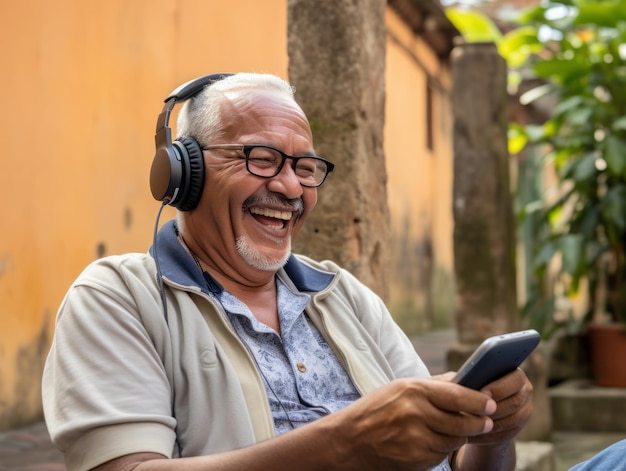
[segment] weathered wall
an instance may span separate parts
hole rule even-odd
[[[4,3],[0,41],[2,63],[1,87],[5,92],[0,126],[4,131],[0,170],[0,186],[6,196],[0,252],[0,429],[32,420],[40,415],[40,377],[43,360],[51,339],[54,316],[63,295],[73,279],[88,262],[103,254],[148,250],[158,204],[149,196],[148,173],[154,151],[154,129],[163,98],[179,83],[210,72],[247,70],[287,75],[285,0],[264,0],[262,9],[256,0],[229,1],[227,9],[220,0],[93,0],[28,0]]]
[[[452,247],[452,121],[450,104],[451,74],[449,63],[441,60],[423,40],[412,32],[394,12],[388,9],[386,19],[388,30],[386,72],[388,78],[386,90],[386,123],[384,136],[388,178],[388,198],[391,215],[390,237],[391,241],[390,305],[394,314],[402,323],[404,329],[413,333],[451,322],[454,305],[454,281]],[[432,99],[432,113],[428,117],[426,104],[428,88]],[[429,149],[427,135],[427,119],[431,121],[432,145]]]

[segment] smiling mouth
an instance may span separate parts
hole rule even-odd
[[[247,212],[259,223],[263,225],[268,229],[277,231],[285,229],[290,223],[296,223],[303,214],[304,210],[303,202],[301,198],[288,199],[278,195],[271,194],[258,197],[253,196],[249,198],[243,203],[242,208],[243,212]]]
[[[255,207],[249,209],[250,213],[258,220],[262,222],[267,225],[284,228],[287,223],[291,220],[293,212],[289,211],[282,211],[266,208],[261,208]]]

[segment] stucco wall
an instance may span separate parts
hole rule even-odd
[[[100,255],[132,251],[145,251],[150,244],[158,203],[151,198],[148,186],[148,172],[154,153],[154,129],[164,96],[183,81],[211,72],[246,70],[275,73],[285,77],[287,69],[285,0],[264,0],[262,9],[256,0],[221,1],[217,0],[93,0],[27,0],[15,2],[5,1],[0,39],[2,66],[0,81],[3,92],[3,149],[0,159],[0,185],[6,198],[1,218],[0,272],[0,429],[28,421],[40,414],[40,379],[42,362],[51,340],[54,316],[68,286],[86,264]]]
[[[386,19],[388,28],[385,148],[388,177],[388,195],[391,217],[392,269],[389,306],[405,330],[413,332],[443,325],[451,320],[453,308],[452,203],[452,154],[450,100],[450,66],[437,57],[425,42],[411,32],[397,15],[388,9]],[[432,97],[432,112],[429,118],[426,111],[427,87]],[[427,140],[427,118],[432,124],[432,143],[429,148]]]

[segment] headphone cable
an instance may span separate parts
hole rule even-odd
[[[157,278],[156,280],[159,290],[163,309],[163,313],[166,323],[169,327],[169,324],[167,306],[165,291],[160,266],[158,259],[157,238],[159,220],[164,207],[168,205],[170,199],[166,197],[163,201],[158,211],[155,222],[153,234],[153,251],[156,268],[156,274]]]
[[[157,238],[159,220],[164,207],[168,205],[171,199],[167,197],[162,201],[162,203],[158,210],[155,222],[153,234],[153,251],[156,268],[156,280],[159,291],[163,309],[163,313],[166,324],[169,327],[168,313],[165,290],[159,263],[158,258],[158,252],[156,240]],[[171,401],[172,417],[176,419],[175,406],[175,391],[172,386],[172,396]],[[182,454],[182,448],[178,438],[177,427],[175,428],[175,444],[180,457]]]

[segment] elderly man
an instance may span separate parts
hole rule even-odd
[[[318,188],[333,169],[333,164],[315,154],[309,123],[287,83],[273,75],[240,73],[208,76],[179,87],[168,98],[158,124],[156,154],[150,183],[154,197],[178,209],[176,219],[163,225],[149,253],[106,257],[91,264],[72,285],[59,311],[54,342],[46,364],[43,383],[46,420],[54,442],[65,454],[69,470],[360,470],[513,470],[515,465],[514,440],[532,412],[532,386],[520,369],[476,391],[451,383],[449,375],[433,379],[379,298],[350,274],[330,261],[319,262],[291,253],[291,242],[315,205]],[[166,123],[174,104],[183,102],[173,143]]]

